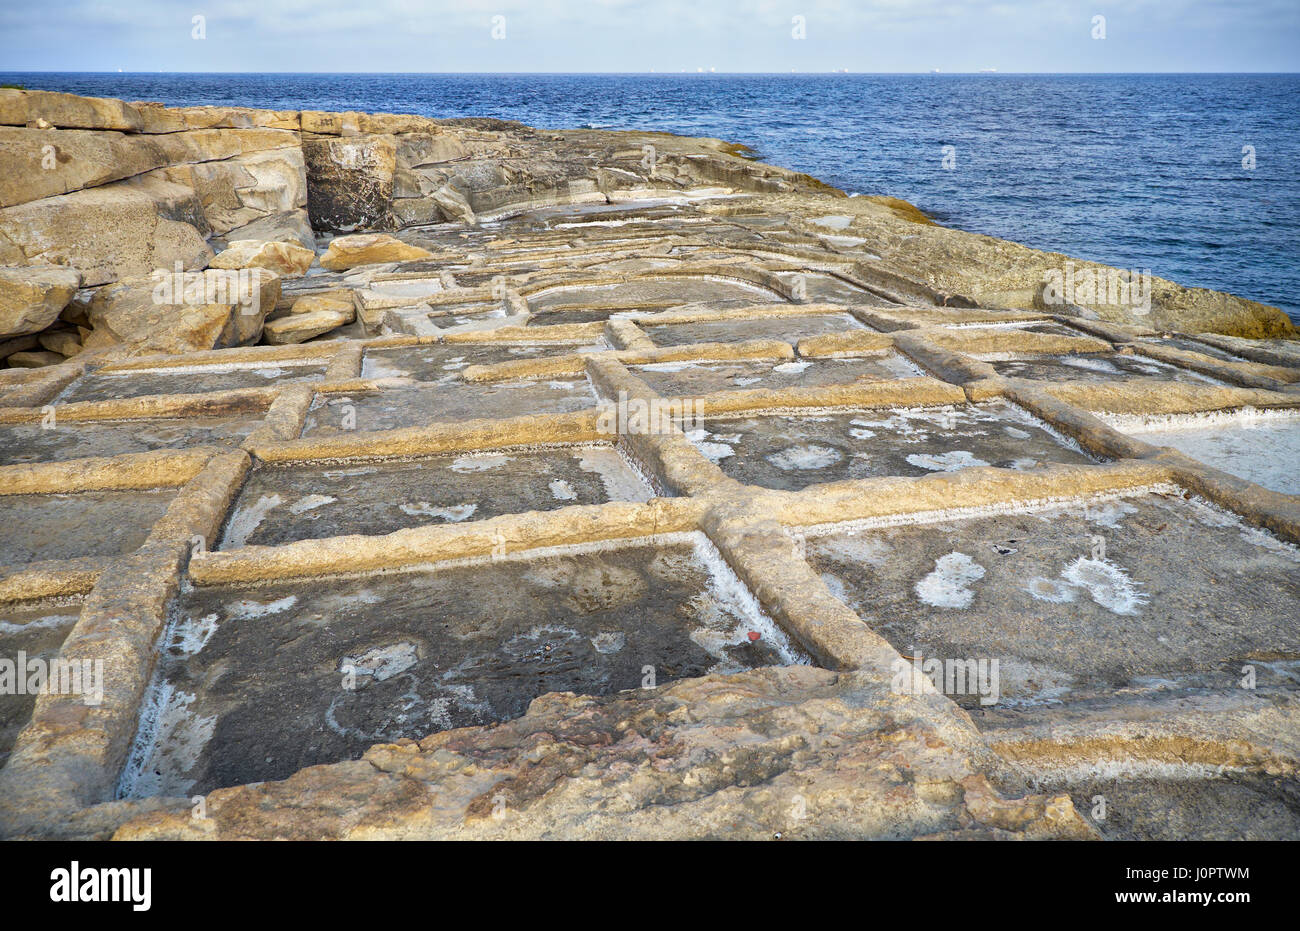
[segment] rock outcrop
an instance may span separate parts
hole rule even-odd
[[[81,283],[81,275],[74,269],[35,266],[37,267],[0,268],[0,340],[37,333],[49,327],[73,298]]]
[[[89,306],[88,316],[92,329],[85,346],[98,349],[120,344],[133,353],[183,353],[252,344],[261,337],[264,321],[280,296],[280,278],[272,272],[258,267],[238,273],[215,269],[202,272],[126,279],[100,289]]]
[[[432,253],[423,248],[406,243],[390,235],[379,233],[338,236],[330,242],[328,249],[320,258],[321,267],[333,271],[343,271],[359,266],[408,261],[434,257]]]
[[[212,792],[207,801],[207,819],[195,820],[188,811],[145,814],[117,830],[116,839],[240,839],[276,836],[295,839],[829,839],[890,839],[929,835],[979,838],[1094,839],[1097,833],[1075,810],[1068,794],[1005,799],[989,782],[985,770],[992,758],[979,742],[921,701],[902,700],[863,677],[808,668],[788,668],[687,681],[657,690],[652,703],[636,693],[599,699],[554,693],[534,702],[527,715],[494,728],[448,731],[424,739],[374,747],[362,761],[310,768],[286,781]]]
[[[315,252],[295,243],[278,241],[246,240],[235,240],[228,243],[227,249],[215,256],[211,263],[212,268],[235,270],[243,268],[265,268],[283,277],[295,277],[304,275],[315,260]]]
[[[1280,310],[1251,301],[1150,277],[1143,282],[1143,301],[1068,287],[1068,300],[1052,294],[1051,280],[1080,275],[1100,281],[1114,270],[935,225],[909,204],[887,197],[850,198],[813,178],[752,161],[742,147],[715,139],[678,137],[660,133],[587,130],[543,131],[510,121],[487,119],[439,120],[410,115],[261,110],[235,107],[181,107],[6,88],[0,92],[0,266],[58,265],[77,270],[86,288],[174,269],[267,267],[286,277],[306,273],[306,255],[291,248],[264,245],[248,255],[249,242],[284,243],[317,253],[317,234],[399,233],[447,223],[475,229],[481,219],[551,205],[632,201],[713,187],[781,215],[831,257],[849,257],[859,274],[893,293],[948,305],[1043,309],[1104,321],[1259,338],[1295,338],[1295,328]],[[342,259],[346,245],[331,245],[321,260],[326,271],[410,259],[421,246],[413,242]]]

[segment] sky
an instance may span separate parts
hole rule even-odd
[[[41,0],[35,3],[0,1],[0,71],[395,72],[831,72],[1051,72],[1300,72],[1300,0],[828,0],[304,0]]]

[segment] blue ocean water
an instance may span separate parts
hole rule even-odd
[[[849,192],[893,195],[914,203],[943,224],[1126,268],[1145,269],[1183,284],[1221,289],[1281,307],[1300,321],[1300,75],[718,75],[104,74],[0,74],[0,82],[100,96],[158,100],[174,105],[223,104],[273,108],[407,112],[437,117],[493,116],[545,127],[641,128],[717,137],[750,145],[762,160],[813,175]],[[1253,147],[1254,168],[1243,166],[1245,146]],[[944,146],[952,146],[952,169],[944,169]]]

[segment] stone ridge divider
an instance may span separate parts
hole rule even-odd
[[[215,537],[251,463],[247,453],[237,451],[214,454],[178,494],[139,550],[108,561],[85,599],[79,619],[61,648],[60,657],[103,662],[103,702],[88,706],[79,695],[39,694],[30,722],[17,737],[7,764],[0,772],[0,835],[29,831],[66,818],[81,808],[110,800],[136,731],[141,702],[157,660],[158,641],[186,566],[196,548]]]
[[[504,419],[482,419],[437,423],[426,426],[367,432],[353,432],[249,444],[246,449],[261,461],[270,463],[357,458],[400,458],[425,456],[454,451],[476,451],[534,446],[591,444],[615,439],[599,432],[597,428],[598,410],[588,410],[558,414],[530,415]]]
[[[1252,362],[1232,363],[1203,354],[1166,346],[1159,346],[1138,342],[1126,344],[1136,353],[1164,362],[1176,365],[1244,387],[1271,390],[1282,390],[1300,380],[1300,371]]]
[[[826,667],[886,676],[900,654],[830,592],[801,554],[800,529],[855,520],[1056,502],[1101,493],[1178,483],[1289,539],[1300,539],[1300,502],[1206,467],[1176,452],[1129,439],[1088,412],[1092,401],[1128,398],[1130,407],[1159,398],[1165,409],[1298,405],[1297,398],[1260,389],[1189,385],[1150,378],[1117,385],[1038,383],[1000,377],[961,350],[990,346],[990,333],[970,341],[923,325],[867,336],[856,330],[805,340],[813,352],[874,352],[892,345],[949,381],[928,377],[809,387],[724,391],[694,399],[705,416],[743,411],[945,405],[1001,398],[1021,405],[1096,454],[1117,459],[1102,465],[1053,465],[1031,474],[989,467],[926,476],[854,479],[784,493],[740,484],[701,454],[674,423],[659,431],[610,435],[600,427],[618,399],[666,402],[626,365],[725,358],[790,359],[795,350],[778,340],[578,353],[558,357],[566,374],[586,373],[602,402],[594,410],[321,437],[297,437],[315,395],[384,388],[383,381],[359,377],[366,349],[440,341],[384,338],[298,352],[234,350],[211,354],[214,365],[234,357],[244,365],[279,359],[319,358],[328,368],[325,382],[219,393],[217,406],[265,404],[265,421],[237,450],[164,451],[0,468],[5,494],[180,485],[178,494],[139,550],[117,558],[74,561],[58,569],[36,563],[0,581],[0,592],[87,592],[80,617],[60,655],[103,659],[114,671],[102,705],[90,707],[71,696],[41,696],[0,777],[0,834],[19,834],[81,817],[86,807],[108,802],[135,732],[140,703],[156,662],[157,640],[181,580],[210,585],[414,568],[458,559],[513,558],[543,548],[701,531],[789,635]],[[345,536],[208,553],[252,464],[347,458],[407,457],[440,452],[605,441],[625,447],[658,485],[683,495],[505,515],[461,525],[427,525],[378,536]],[[66,405],[87,420],[203,408],[202,394]],[[471,367],[478,381],[553,374],[554,358]],[[1011,352],[1043,341],[1009,330],[991,340]],[[142,359],[117,364],[113,372],[181,366]],[[28,422],[38,411],[0,409],[0,422]],[[632,320],[615,330],[637,345],[640,328]],[[970,721],[955,704],[947,704],[954,721]],[[457,344],[503,342],[486,334]],[[135,811],[154,803],[114,803]]]
[[[550,511],[509,514],[464,524],[431,524],[380,535],[350,535],[298,541],[277,546],[249,545],[232,550],[196,554],[190,565],[189,577],[195,585],[245,584],[274,580],[369,573],[414,568],[479,557],[504,558],[541,549],[695,531],[707,503],[697,498],[652,498],[648,503],[622,502],[571,506]]]
[[[502,381],[578,374],[585,371],[586,359],[597,357],[614,360],[626,365],[642,365],[679,362],[702,362],[742,360],[787,361],[795,358],[795,351],[789,343],[778,340],[765,339],[726,343],[699,343],[682,346],[608,350],[547,357],[514,360],[486,365],[469,365],[461,374],[466,381]]]
[[[832,315],[851,314],[853,307],[845,305],[821,302],[796,304],[752,304],[739,307],[711,308],[687,306],[653,313],[631,313],[625,318],[641,327],[761,319],[799,317],[817,315]]]
[[[0,466],[0,495],[60,494],[90,491],[119,490],[137,490],[183,486],[195,477],[218,450],[211,447],[196,447],[186,450],[154,450],[109,457],[92,457],[55,462],[23,463]]]

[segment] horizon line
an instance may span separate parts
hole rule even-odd
[[[607,71],[253,71],[179,71],[157,70],[127,71],[99,71],[46,69],[18,71],[0,70],[1,75],[41,75],[56,74],[89,75],[357,75],[384,76],[687,76],[706,77],[731,76],[797,76],[820,77],[866,76],[979,76],[992,77],[1009,75],[1024,76],[1300,76],[1300,71],[1114,71],[1102,72],[1080,71],[1047,72],[1003,70],[996,69],[944,71],[937,69],[926,70],[873,72],[844,70],[824,71],[709,71],[687,70]]]

